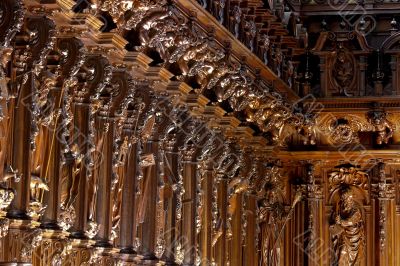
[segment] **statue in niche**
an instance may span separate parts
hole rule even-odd
[[[364,257],[365,242],[364,225],[363,212],[361,204],[356,200],[355,195],[350,186],[343,186],[339,191],[340,195],[332,215],[332,224],[330,228],[332,239],[332,243],[335,256],[333,265],[342,266],[347,266],[351,265],[356,266],[360,266],[365,264]]]
[[[280,259],[281,255],[280,246],[280,241],[279,237],[281,228],[283,224],[286,213],[284,203],[284,186],[282,180],[282,176],[280,175],[278,167],[271,167],[263,191],[264,195],[262,199],[259,203],[261,226],[261,265],[280,265]]]
[[[350,57],[343,48],[339,48],[336,53],[335,59],[332,68],[332,73],[334,82],[339,90],[339,95],[345,96],[349,96],[348,91],[353,81],[355,76],[354,65]]]

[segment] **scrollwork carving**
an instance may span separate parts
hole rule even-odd
[[[329,174],[329,178],[330,190],[331,192],[336,189],[340,186],[345,185],[351,185],[360,187],[362,189],[368,189],[368,174],[360,170],[356,170],[356,166],[349,164],[345,164],[337,167],[340,171],[334,171]]]
[[[157,3],[145,1],[139,1],[136,7],[126,11],[119,3],[113,7],[106,5],[103,10],[108,11],[119,26],[126,29],[135,29],[138,33],[141,44],[140,51],[156,50],[165,64],[177,63],[182,74],[179,79],[184,80],[194,78],[199,85],[196,93],[202,93],[207,89],[214,90],[219,102],[227,101],[234,111],[247,110],[248,120],[257,124],[263,132],[273,131],[275,140],[281,138],[279,134],[285,125],[293,126],[292,121],[296,120],[301,124],[305,120],[292,117],[302,115],[294,113],[292,109],[278,93],[270,93],[272,85],[265,91],[261,80],[257,82],[253,72],[243,64],[236,62],[230,58],[228,50],[221,49],[219,45],[211,41],[205,32],[201,30],[193,18],[186,19],[183,14],[172,5],[163,2]],[[241,25],[241,9],[238,5],[232,9],[237,11],[234,15],[238,22],[235,26],[235,31],[238,35],[241,26],[248,32],[248,46],[254,49],[257,37],[257,25],[253,20]],[[275,47],[273,55],[274,64],[279,77],[282,70],[282,63],[285,59],[281,47]],[[291,80],[292,67],[290,61],[287,65],[288,80]],[[269,39],[265,39],[265,51],[269,50]],[[258,107],[251,103],[255,101],[261,102]],[[271,105],[276,105],[272,110],[265,110]],[[253,113],[263,113],[257,115]]]
[[[18,0],[17,1],[11,0],[5,0],[0,3],[0,45],[3,47],[10,47],[10,43],[13,39],[15,35],[21,28],[23,24],[24,15],[25,11],[24,12],[22,1]]]

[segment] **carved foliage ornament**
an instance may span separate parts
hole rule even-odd
[[[23,5],[21,0],[5,0],[0,2],[0,46],[5,47],[9,47],[10,43],[14,36],[20,29],[23,23],[24,13]]]
[[[232,63],[229,59],[229,54],[207,39],[207,35],[191,21],[187,23],[183,15],[172,6],[150,1],[131,1],[133,8],[129,10],[119,9],[121,12],[115,12],[110,5],[104,6],[103,10],[108,11],[119,26],[128,29],[134,28],[138,33],[141,44],[140,50],[152,49],[157,51],[165,62],[171,63],[177,62],[182,74],[180,78],[185,80],[187,76],[193,76],[200,86],[199,93],[206,89],[214,90],[219,101],[228,101],[232,108],[236,111],[248,109],[249,119],[258,124],[263,131],[275,130],[277,134],[285,124],[291,124],[294,120],[301,124],[303,120],[300,114],[295,114],[290,105],[286,105],[283,99],[276,100],[277,93],[270,93],[270,86],[260,80],[256,80],[251,72],[245,66]],[[258,119],[261,115],[255,116],[255,112],[263,113],[263,119]],[[277,107],[273,110],[269,110],[271,103]],[[253,104],[253,102],[260,102],[260,104]],[[300,116],[293,119],[294,116]]]
[[[368,189],[368,174],[362,171],[358,170],[357,170],[355,166],[348,164],[350,165],[344,165],[338,166],[339,170],[338,171],[334,171],[329,174],[329,180],[330,190],[331,192],[341,186],[346,185],[352,185],[357,186],[365,190]]]

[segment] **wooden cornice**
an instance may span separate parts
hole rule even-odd
[[[318,111],[323,113],[330,112],[350,112],[354,113],[363,112],[370,110],[374,108],[381,108],[387,111],[392,112],[396,112],[400,111],[400,96],[381,96],[369,97],[361,97],[321,98],[315,99],[305,100],[305,104],[312,107],[318,106]]]
[[[368,150],[363,150],[357,151],[351,150],[347,151],[280,151],[275,151],[274,154],[276,157],[284,161],[289,161],[316,160],[321,161],[327,164],[334,163],[341,161],[346,162],[369,163],[379,159],[387,160],[395,164],[400,164],[400,150],[376,150],[370,149]]]
[[[260,77],[268,81],[272,81],[275,89],[279,92],[284,95],[289,102],[294,102],[300,97],[281,79],[269,68],[240,41],[222,25],[209,13],[194,0],[175,0],[176,3],[183,12],[187,14],[195,14],[196,18],[200,25],[202,25],[204,29],[208,29],[212,27],[215,33],[215,39],[221,44],[229,42],[231,45],[231,51],[233,56],[240,61],[245,57],[245,64],[249,66],[253,70],[260,70]]]
[[[291,5],[297,13],[298,11],[302,16],[323,15],[340,15],[340,11],[344,14],[354,14],[365,15],[386,14],[384,15],[393,14],[398,14],[398,4],[393,2],[387,2],[379,3],[376,1],[367,3],[363,3],[363,5],[358,4],[354,2],[350,3],[345,3],[335,6],[326,1],[326,4],[316,3],[314,1],[310,1],[310,3],[306,4],[297,4]]]

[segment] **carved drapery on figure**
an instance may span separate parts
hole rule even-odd
[[[261,199],[259,202],[259,217],[261,224],[261,235],[260,239],[261,243],[261,265],[281,265],[282,243],[280,236],[281,229],[284,223],[284,219],[286,214],[284,202],[284,187],[283,178],[280,173],[280,170],[277,166],[267,167],[265,179],[262,185],[262,188],[259,192]]]
[[[355,61],[352,55],[346,50],[342,47],[339,47],[334,54],[333,61],[332,69],[332,73],[333,81],[335,86],[338,90],[340,95],[344,95],[348,96],[355,79]]]
[[[344,266],[350,265],[359,266],[364,265],[365,261],[365,237],[364,220],[362,206],[355,198],[354,192],[348,187],[342,187],[339,192],[340,194],[340,198],[336,204],[333,216],[334,223],[331,227],[332,245],[335,256],[335,264],[333,265]]]
[[[339,166],[339,172],[331,172],[329,180],[330,186],[331,198],[333,205],[333,210],[331,216],[331,222],[330,231],[333,251],[332,258],[333,265],[343,266],[352,265],[358,266],[365,265],[366,252],[365,225],[365,216],[363,206],[363,202],[365,199],[365,193],[368,189],[368,175],[364,172],[357,170],[355,166],[349,164]]]

